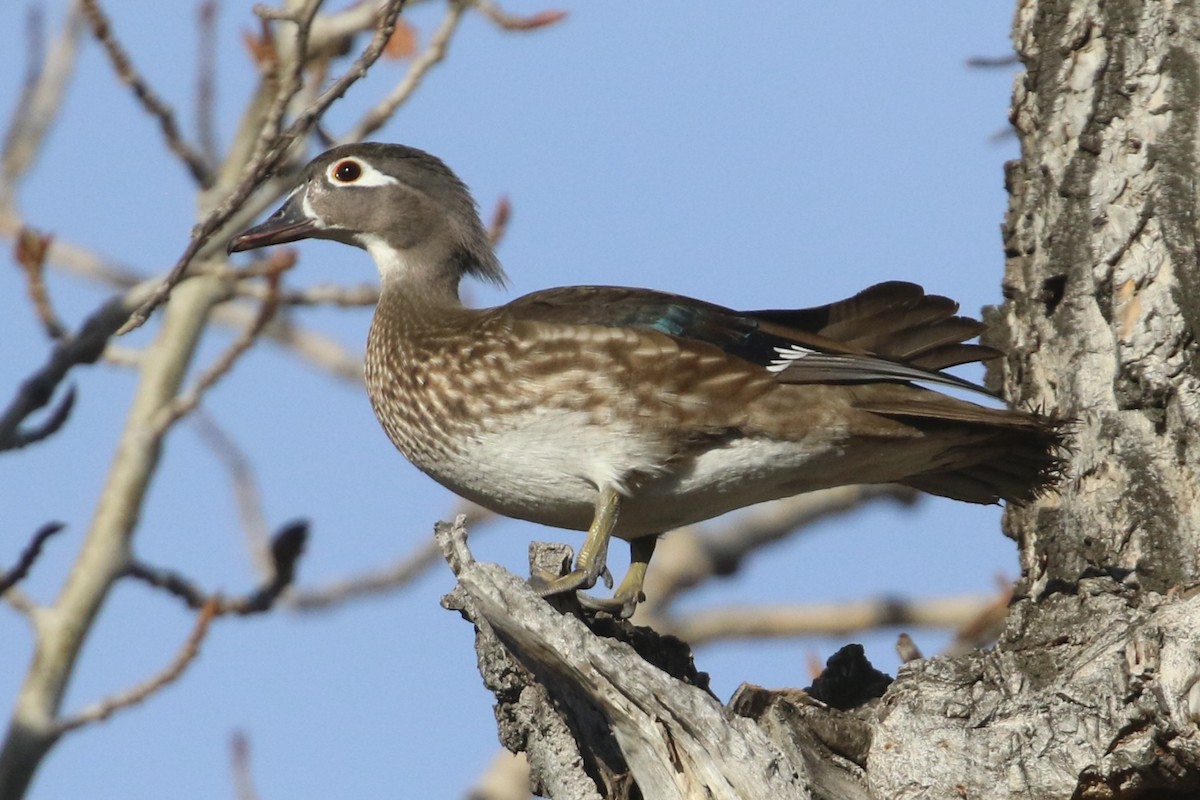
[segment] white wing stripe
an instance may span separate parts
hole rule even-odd
[[[779,358],[771,362],[766,368],[769,372],[776,373],[780,373],[789,367],[793,362],[806,356],[812,355],[816,351],[794,344],[788,347],[775,347],[774,349],[779,356]]]

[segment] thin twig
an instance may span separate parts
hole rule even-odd
[[[15,260],[21,266],[26,278],[27,289],[36,314],[48,336],[55,341],[62,339],[66,334],[66,329],[55,312],[49,297],[44,278],[44,270],[47,253],[53,240],[53,236],[25,227],[18,233],[15,249]]]
[[[274,57],[270,62],[274,68],[268,75],[275,88],[274,95],[262,120],[258,138],[250,159],[252,163],[262,160],[279,136],[283,118],[290,104],[303,87],[303,71],[308,62],[307,51],[310,28],[323,0],[296,0],[301,4],[299,8],[292,8],[297,3],[290,3],[283,9],[276,9],[260,4],[253,6],[253,12],[263,20],[289,21],[296,25],[296,31],[292,40],[292,49],[289,56],[284,56],[277,40],[271,51]]]
[[[40,56],[41,44],[41,15],[33,5],[27,24],[30,57],[26,79],[5,136],[2,165],[0,163],[0,211],[11,209],[19,179],[33,163],[45,139],[45,135],[65,105],[63,101],[73,69],[80,39],[84,26],[83,15],[78,5],[71,4],[59,35],[43,60]]]
[[[1019,65],[1019,58],[1015,53],[1001,56],[977,56],[971,57],[966,60],[966,66],[969,68],[979,68],[990,69],[1010,67]]]
[[[233,438],[208,414],[201,410],[191,416],[202,441],[209,446],[228,471],[231,485],[234,491],[238,516],[245,535],[246,546],[252,562],[261,576],[268,577],[273,571],[270,555],[270,538],[257,477],[248,457]]]
[[[393,591],[412,582],[440,560],[441,552],[431,539],[409,555],[387,568],[336,581],[319,588],[295,590],[285,601],[288,607],[303,611],[321,610],[353,600]]]
[[[33,106],[44,67],[45,49],[45,10],[38,6],[29,6],[26,15],[26,65],[20,98],[13,109],[13,118],[8,128],[4,149],[5,155],[3,171],[0,175],[0,194],[3,198],[0,205],[8,205],[12,198],[16,174],[10,174],[10,154],[21,149],[19,143],[22,134],[28,131],[29,109]]]
[[[259,796],[254,786],[250,758],[250,747],[248,739],[243,731],[238,730],[232,734],[230,743],[231,765],[232,776],[237,800],[258,800]]]
[[[665,615],[672,601],[680,594],[716,576],[732,574],[750,554],[772,543],[788,537],[822,519],[880,500],[900,503],[907,506],[919,502],[920,496],[915,490],[895,485],[853,485],[813,492],[763,505],[736,517],[726,526],[692,527],[675,531],[659,543],[653,567],[647,574],[646,602],[639,606],[635,619],[641,624],[658,627],[656,620]]]
[[[143,363],[144,352],[141,348],[126,347],[110,343],[106,347],[102,357],[105,364],[131,369],[138,369]]]
[[[314,55],[327,53],[332,55],[348,51],[356,35],[372,28],[378,23],[379,15],[384,12],[385,3],[375,0],[354,3],[338,11],[323,13],[314,20],[310,33],[309,52]]]
[[[51,243],[45,259],[49,265],[73,275],[96,281],[112,288],[129,289],[146,280],[146,276],[128,266],[111,261],[84,247],[55,238]],[[0,208],[0,236],[16,239],[21,231],[29,227],[18,215]]]
[[[218,598],[212,598],[201,609],[193,630],[170,664],[156,676],[126,691],[109,697],[83,710],[74,716],[63,719],[55,727],[58,736],[89,724],[105,720],[115,712],[138,704],[177,680],[197,656],[218,606]]]
[[[4,593],[0,597],[14,610],[28,618],[32,623],[34,620],[34,615],[38,607],[31,597],[27,595],[18,587],[11,587]]]
[[[385,98],[369,110],[355,126],[339,140],[344,143],[362,141],[385,124],[399,107],[406,101],[419,86],[425,75],[445,57],[450,42],[463,16],[467,5],[465,0],[449,0],[446,13],[423,52],[412,61],[403,79]]]
[[[322,587],[295,589],[285,600],[286,606],[301,611],[322,610],[354,600],[395,591],[410,583],[441,560],[441,554],[435,542],[429,541],[420,545],[411,553],[385,569],[366,572],[334,581]],[[488,524],[500,519],[498,515],[464,499],[457,504],[449,518],[469,517],[472,524],[472,535],[478,537]]]
[[[15,397],[0,417],[0,451],[29,443],[29,432],[19,430],[19,426],[30,414],[46,405],[69,370],[77,364],[94,363],[102,354],[111,335],[154,288],[154,283],[143,284],[107,301],[84,322],[77,333],[59,342],[54,348],[46,364],[22,383]],[[63,417],[71,408],[64,398],[53,417]]]
[[[170,150],[182,160],[200,187],[209,188],[213,183],[212,170],[203,155],[182,138],[173,110],[149,85],[144,77],[133,64],[128,54],[116,38],[108,18],[97,0],[79,0],[91,28],[92,35],[102,46],[119,80],[130,87],[143,109],[157,119],[161,131]]]
[[[214,111],[216,95],[216,75],[217,17],[219,9],[219,0],[203,0],[198,8],[197,42],[196,128],[200,151],[206,164],[216,163],[218,150]]]
[[[283,272],[292,267],[297,259],[295,251],[283,249],[273,253],[276,268],[267,278],[268,291],[261,304],[258,314],[235,340],[198,378],[190,389],[182,393],[161,409],[152,427],[155,434],[160,434],[196,407],[206,392],[228,373],[235,363],[254,343],[263,329],[272,318],[278,307],[278,286]]]
[[[263,335],[294,353],[314,366],[340,379],[360,385],[362,381],[362,365],[360,356],[349,351],[334,339],[277,317],[274,323],[268,325]],[[56,239],[50,246],[48,257],[49,264],[70,274],[122,289],[129,289],[140,284],[158,285],[130,268],[108,260],[88,249]],[[281,292],[280,305],[309,305],[332,304],[345,307],[371,306],[377,301],[378,287],[373,284],[347,288],[342,294],[336,289],[319,286],[296,292]],[[224,326],[242,329],[249,324],[255,311],[239,305],[225,304],[213,309],[212,320]],[[21,220],[0,210],[0,236],[15,235],[23,226]],[[260,286],[238,283],[236,291],[240,294],[261,299],[266,290]],[[267,271],[257,265],[265,262],[256,261],[254,266],[238,273],[264,275]],[[121,353],[110,342],[104,351],[106,359],[111,352]],[[127,359],[116,358],[114,363],[134,363]]]
[[[227,223],[250,196],[278,167],[295,141],[309,132],[317,119],[356,82],[364,76],[368,68],[379,58],[394,28],[396,18],[406,0],[389,0],[381,13],[381,22],[372,40],[347,71],[301,113],[285,131],[274,138],[271,145],[260,158],[251,162],[243,172],[244,176],[226,198],[212,210],[194,230],[190,242],[170,272],[146,302],[132,314],[118,333],[125,333],[142,325],[153,311],[167,298],[201,248],[217,230]]]
[[[135,560],[126,567],[122,575],[161,589],[183,601],[189,607],[195,609],[215,603],[213,613],[218,616],[233,614],[243,616],[263,613],[271,609],[282,594],[294,581],[298,562],[307,542],[308,524],[304,520],[286,524],[271,541],[272,577],[246,596],[230,598],[205,592],[193,581],[174,570],[157,568]]]
[[[344,308],[373,307],[378,302],[379,288],[377,284],[365,284],[357,286],[344,286],[336,284],[322,284],[298,290],[293,290],[279,293],[278,301],[281,306],[334,306]],[[261,299],[265,296],[266,291],[261,284],[239,283],[237,290],[239,296]]]
[[[295,324],[285,315],[277,314],[276,319],[262,332],[265,338],[291,351],[304,360],[338,378],[361,388],[363,383],[363,366],[361,354],[353,352],[331,337]],[[222,325],[243,328],[249,324],[256,311],[243,304],[228,303],[214,309],[212,319]]]
[[[0,450],[13,450],[20,449],[43,440],[58,432],[67,421],[74,407],[77,395],[75,387],[69,386],[57,403],[41,422],[33,425],[21,427],[16,430],[5,440],[0,443]]]
[[[559,10],[547,10],[526,16],[516,15],[506,12],[491,0],[473,0],[473,4],[482,13],[500,27],[509,31],[528,31],[533,30],[557,23],[567,16],[567,12]]]
[[[26,577],[29,571],[40,555],[46,541],[65,527],[64,523],[56,522],[51,522],[44,525],[36,531],[28,544],[19,557],[16,564],[9,570],[0,572],[0,596],[4,594]]]

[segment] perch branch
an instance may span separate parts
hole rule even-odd
[[[578,752],[594,753],[596,747],[617,748],[624,765],[608,762],[615,769],[608,777],[628,790],[631,777],[646,798],[686,798],[811,797],[805,763],[786,760],[758,726],[743,717],[731,716],[709,692],[690,682],[700,678],[688,667],[678,676],[667,663],[652,664],[637,650],[617,637],[597,636],[580,620],[556,610],[519,579],[494,565],[475,562],[468,548],[461,516],[454,525],[438,524],[436,537],[459,580],[459,588],[443,602],[476,624],[479,661],[489,685],[505,685],[504,696],[519,704],[538,702],[543,710],[592,707],[590,719],[578,719],[567,736],[577,735],[587,741],[562,740],[547,726],[559,724],[541,713],[523,727],[531,769],[544,794],[555,797],[595,797],[597,786],[584,770]],[[522,712],[508,707],[508,699],[496,718],[520,721]],[[538,742],[540,737],[553,735],[555,742]],[[604,736],[607,745],[591,740]],[[667,643],[648,633],[660,646]]]

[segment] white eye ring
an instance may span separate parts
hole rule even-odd
[[[385,174],[359,158],[348,157],[337,160],[326,169],[326,179],[330,184],[342,186],[376,187],[399,184],[396,178]]]

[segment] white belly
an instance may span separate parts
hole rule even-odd
[[[454,492],[502,514],[556,527],[583,530],[591,524],[598,487],[613,486],[625,496],[619,513],[617,535],[626,538],[657,533],[710,518],[747,505],[839,483],[839,450],[830,440],[835,437],[829,430],[801,442],[737,437],[718,442],[690,457],[674,458],[667,442],[613,420],[600,427],[587,413],[556,409],[531,411],[515,424],[473,435],[459,442],[454,456],[442,455],[436,464],[413,463]]]

